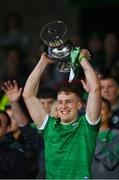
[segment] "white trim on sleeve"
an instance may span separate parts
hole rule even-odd
[[[99,118],[94,122],[91,121],[88,116],[86,112],[86,116],[85,114],[86,118],[86,119],[90,125],[97,125],[101,119],[101,116],[99,116]]]
[[[48,120],[49,116],[47,113],[41,126],[42,127],[38,127],[39,130],[43,130]]]

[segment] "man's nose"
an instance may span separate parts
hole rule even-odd
[[[64,108],[67,106],[65,101],[64,103],[63,101],[62,106]]]
[[[103,88],[103,92],[108,92],[108,87],[104,87],[106,88]]]

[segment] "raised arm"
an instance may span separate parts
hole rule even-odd
[[[6,94],[10,102],[11,106],[12,107],[16,122],[17,122],[18,126],[23,127],[21,126],[25,126],[28,122],[29,121],[27,117],[22,110],[22,108],[19,102],[21,96],[22,90],[22,88],[19,88],[17,83],[14,79],[14,81],[9,81],[5,82],[3,86],[2,85],[2,89]]]
[[[23,97],[30,114],[34,122],[39,126],[41,126],[45,117],[46,117],[46,113],[43,106],[40,101],[38,97],[37,99],[37,92],[40,81],[41,76],[43,72],[47,66],[49,64],[53,62],[46,57],[45,53],[43,53],[38,63],[34,69],[31,73],[26,82],[23,93]]]
[[[87,102],[86,111],[87,114],[90,120],[90,121],[95,122],[99,118],[101,110],[101,88],[100,81],[95,71],[91,65],[88,60],[90,59],[90,54],[88,50],[84,49],[82,49],[80,53],[79,60],[80,63],[84,71],[86,78],[86,82],[88,85],[88,89],[89,93]]]

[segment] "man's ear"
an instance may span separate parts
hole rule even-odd
[[[78,103],[78,107],[79,111],[83,106],[83,103],[81,102]]]

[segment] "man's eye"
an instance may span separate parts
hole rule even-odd
[[[67,103],[71,103],[73,102],[69,100],[68,102],[67,100]]]
[[[58,104],[62,104],[62,101],[58,101]]]

